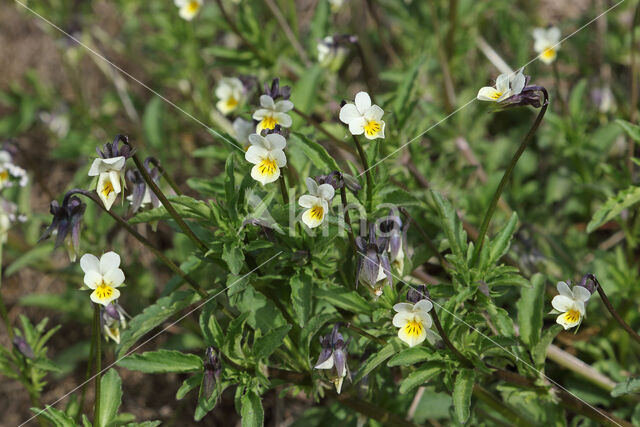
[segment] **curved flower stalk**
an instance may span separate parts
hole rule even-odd
[[[181,18],[185,20],[190,21],[198,14],[203,4],[203,0],[174,0],[174,4],[179,8],[179,14]]]
[[[364,134],[365,138],[372,140],[378,138],[384,138],[385,122],[381,119],[385,112],[377,105],[373,104],[368,93],[364,92],[358,92],[355,97],[354,104],[348,103],[342,106],[339,114],[339,118],[343,123],[347,124],[352,135],[360,135]]]
[[[101,304],[106,307],[113,301],[119,298],[120,292],[117,288],[121,286],[124,282],[125,278],[123,271],[119,268],[120,264],[120,256],[114,252],[110,251],[102,255],[100,259],[91,254],[84,254],[80,260],[80,265],[85,274],[84,278],[84,282],[87,287],[93,291],[90,297],[95,304]]]
[[[109,210],[122,190],[123,184],[123,180],[122,171],[128,158],[135,154],[128,145],[119,146],[121,137],[117,135],[113,142],[105,144],[102,151],[95,149],[98,153],[99,157],[94,160],[88,173],[89,176],[98,176],[98,182],[96,190],[106,209]]]
[[[428,338],[428,332],[434,334],[430,329],[433,323],[429,311],[433,309],[433,304],[428,299],[422,299],[414,304],[410,303],[399,303],[394,305],[393,308],[396,313],[392,322],[395,327],[399,328],[398,333],[399,339],[412,347],[422,343]],[[431,336],[430,341],[434,338]]]
[[[552,26],[548,28],[535,28],[532,33],[534,40],[534,51],[539,54],[539,58],[546,64],[550,64],[555,61],[559,47],[559,43],[561,35],[560,29]]]
[[[215,106],[223,115],[228,115],[241,106],[246,101],[246,95],[244,86],[241,80],[235,77],[227,77],[221,79],[215,90],[215,96],[219,99]]]
[[[376,237],[375,232],[375,226],[370,224],[369,231],[369,235],[367,240],[360,236],[355,239],[358,255],[356,274],[356,287],[361,282],[369,287],[377,298],[383,293],[383,289],[385,285],[392,286],[392,277],[390,263],[386,253],[388,243],[388,239],[384,237]]]
[[[327,377],[335,386],[337,394],[340,394],[345,376],[350,379],[349,369],[347,363],[348,356],[347,352],[348,342],[346,344],[343,337],[338,331],[339,324],[336,324],[333,329],[330,335],[320,338],[322,350],[316,363],[314,369],[324,370]]]
[[[281,134],[274,133],[264,136],[253,134],[249,136],[250,145],[245,154],[245,159],[249,162],[255,165],[251,171],[251,177],[263,185],[274,182],[280,177],[280,169],[286,165],[287,160],[283,150],[286,145],[286,140]]]
[[[126,320],[127,314],[117,301],[115,301],[101,308],[100,315],[100,321],[102,330],[106,340],[111,339],[118,344],[120,343],[120,328],[125,329],[127,325]]]
[[[299,198],[298,202],[300,206],[307,209],[302,216],[302,221],[310,228],[318,227],[322,223],[329,208],[329,204],[332,200],[335,194],[335,190],[333,186],[326,183],[319,185],[316,182],[313,178],[306,178],[306,184],[310,194],[304,195]]]
[[[559,294],[554,297],[552,301],[552,305],[554,309],[549,314],[561,314],[556,318],[556,323],[560,324],[566,330],[573,327],[579,326],[586,314],[586,304],[591,296],[591,292],[585,287],[576,284],[572,289],[566,282],[561,281],[557,283],[557,289]]]
[[[0,190],[13,186],[17,182],[20,187],[26,186],[28,182],[28,177],[26,171],[13,163],[13,158],[10,152],[6,150],[0,150]]]
[[[57,233],[55,246],[56,248],[64,242],[67,249],[69,257],[71,262],[75,262],[79,253],[80,233],[81,222],[87,205],[81,201],[78,197],[69,195],[69,192],[64,198],[61,207],[55,199],[50,204],[50,212],[53,216],[52,222],[40,238],[39,242],[48,239],[52,234]]]

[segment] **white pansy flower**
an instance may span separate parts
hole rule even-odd
[[[26,171],[13,163],[13,159],[10,153],[5,150],[0,150],[0,190],[7,187],[11,187],[17,180],[19,187],[24,187],[28,182],[28,177]]]
[[[255,165],[251,171],[251,177],[262,184],[262,185],[276,181],[280,175],[280,169],[286,165],[286,157],[283,151],[286,145],[286,140],[282,135],[273,133],[264,137],[257,134],[253,134],[249,136],[250,145],[245,154],[245,159],[249,162]]]
[[[314,228],[318,226],[323,222],[325,215],[328,210],[329,205],[335,194],[335,190],[333,186],[329,184],[324,184],[318,185],[313,178],[306,178],[306,184],[310,194],[304,195],[300,197],[298,202],[300,206],[307,209],[302,216],[302,221],[310,228]]]
[[[81,257],[80,261],[80,265],[85,274],[84,279],[84,284],[93,291],[90,297],[94,303],[106,306],[120,296],[120,291],[116,288],[122,285],[125,279],[123,271],[119,268],[120,264],[120,256],[114,252],[110,251],[102,255],[100,259],[91,254],[86,254]]]
[[[108,158],[98,158],[94,160],[88,173],[89,176],[98,176],[98,183],[96,191],[108,211],[115,201],[118,194],[122,192],[121,181],[121,173],[127,159],[123,156]]]
[[[190,21],[197,15],[201,8],[204,0],[174,0],[174,4],[179,8],[179,13],[180,17],[188,21]]]
[[[486,86],[480,89],[477,95],[477,100],[496,102],[501,102],[512,96],[520,94],[524,88],[526,83],[526,78],[523,73],[523,69],[520,69],[517,73],[505,74],[500,74],[496,79],[495,87]]]
[[[548,28],[537,28],[533,30],[534,46],[534,51],[539,54],[539,57],[544,63],[549,64],[555,60],[557,56],[557,52],[561,35],[559,28],[555,27],[550,27]]]
[[[255,132],[259,135],[263,129],[274,129],[277,124],[284,128],[289,128],[292,124],[292,118],[286,113],[294,108],[294,104],[288,100],[283,100],[275,102],[271,96],[267,95],[260,95],[260,104],[262,108],[259,109],[253,114],[252,118],[258,121]]]
[[[348,53],[348,49],[335,41],[334,37],[328,36],[317,44],[317,58],[319,65],[333,72],[337,72],[342,65]]]
[[[222,78],[215,90],[215,96],[219,99],[215,106],[222,114],[227,115],[237,109],[245,100],[245,95],[244,86],[238,78],[233,77],[229,78]]]
[[[564,327],[565,330],[579,325],[586,314],[585,304],[589,300],[591,293],[584,287],[577,285],[571,289],[567,283],[560,281],[557,285],[558,294],[552,300],[552,305],[554,309],[551,313],[555,314],[560,313],[556,320],[557,323]]]
[[[19,222],[25,222],[27,217],[18,214],[18,208],[16,204],[7,200],[0,198],[0,245],[6,242],[8,233],[14,223]]]
[[[340,120],[349,126],[349,131],[354,135],[359,135],[363,134],[368,139],[384,138],[385,122],[381,120],[385,112],[377,105],[372,105],[371,99],[368,93],[364,92],[360,92],[355,95],[355,104],[347,103],[341,109],[339,115]]]
[[[246,151],[250,145],[249,136],[255,132],[255,125],[250,121],[238,117],[234,121],[232,125],[235,135],[236,140],[243,145],[243,147]]]
[[[423,299],[414,304],[408,303],[400,303],[393,306],[396,313],[393,319],[393,325],[399,329],[398,333],[398,337],[407,344],[412,347],[421,343],[427,338],[428,330],[432,324],[432,320],[428,312],[433,308],[433,304],[428,299]]]

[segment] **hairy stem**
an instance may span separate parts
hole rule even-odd
[[[497,188],[486,212],[481,226],[477,238],[472,259],[472,265],[475,265],[483,245],[487,230],[503,191],[511,176],[520,157],[531,141],[543,119],[549,103],[547,90],[541,88],[544,95],[544,102],[536,119],[523,140],[504,173],[502,178]]]
[[[159,161],[156,160],[158,159],[151,158],[151,163],[155,166],[156,166],[159,172],[162,177],[169,185],[174,191],[177,195],[181,195],[183,194],[179,187],[178,186],[172,178],[161,165]]]
[[[430,312],[433,319],[433,322],[447,348],[454,353],[455,357],[466,367],[471,369],[475,368],[474,367],[473,363],[462,354],[453,344],[449,339],[440,322],[437,312],[435,308]],[[433,302],[433,301],[427,293],[426,297]]]
[[[626,323],[618,313],[610,302],[603,288],[593,274],[588,274],[586,278],[593,280],[596,286],[596,288],[604,304],[608,310],[614,318],[627,333],[638,343],[640,343],[640,336]]]
[[[82,388],[81,396],[79,406],[79,414],[82,414],[86,395],[87,386],[89,382],[91,376],[93,359],[95,350],[95,342],[92,337],[90,344],[90,350],[85,377],[85,382]],[[93,329],[92,334],[93,336]]]
[[[362,162],[362,164],[366,178],[367,184],[366,192],[367,196],[367,210],[370,214],[372,211],[373,199],[373,183],[370,171],[366,154],[358,139],[356,135],[352,135],[353,139]]]
[[[278,180],[280,185],[280,189],[282,196],[283,200],[283,204],[285,204],[286,205],[289,201],[287,186],[285,181],[284,174],[281,173],[279,178]]]
[[[347,198],[345,186],[343,185],[340,190],[341,202],[343,206],[344,217],[346,225],[348,235],[352,248],[357,252],[357,248],[349,214],[347,206]]]
[[[121,226],[130,234],[146,247],[161,261],[175,273],[191,286],[201,297],[208,298],[207,292],[201,287],[181,269],[169,259],[149,241],[137,231],[121,217],[110,210],[105,209],[101,202],[94,193],[83,190],[76,189],[68,192],[66,197],[69,197],[74,194],[78,194],[86,197],[90,199],[99,207],[108,214]]]
[[[94,379],[95,383],[94,413],[94,425],[99,426],[100,425],[100,404],[101,382],[101,343],[100,320],[100,310],[99,305],[94,303],[93,335],[93,339],[95,342],[96,355],[95,353],[95,371],[96,373]]]

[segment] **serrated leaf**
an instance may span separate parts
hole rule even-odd
[[[147,373],[184,373],[200,371],[203,369],[203,363],[201,358],[195,355],[173,350],[158,350],[137,354],[132,354],[118,361],[118,365],[127,369]]]
[[[490,242],[488,246],[490,247],[488,261],[488,265],[493,265],[503,256],[507,253],[509,246],[517,224],[518,218],[516,213],[514,212],[507,223],[503,228]]]
[[[393,108],[397,119],[398,128],[402,128],[412,109],[411,108],[410,96],[421,65],[422,65],[424,59],[421,55],[414,63],[411,67],[405,74],[396,92]]]
[[[640,126],[634,124],[627,121],[621,119],[617,119],[616,122],[627,134],[628,136],[636,142],[640,143]]]
[[[623,395],[632,393],[636,393],[640,391],[640,378],[630,378],[623,382],[617,384],[611,392],[611,397],[618,397]]]
[[[288,324],[269,331],[269,332],[257,339],[253,347],[253,353],[258,360],[268,358],[282,343],[288,332],[292,326]]]
[[[102,376],[101,381],[100,406],[100,415],[99,419],[101,427],[106,426],[117,417],[123,393],[121,380],[116,370],[111,368]]]
[[[444,373],[444,368],[442,363],[434,362],[427,362],[420,366],[419,370],[411,373],[402,381],[400,388],[400,393],[404,394],[427,382],[432,378]]]
[[[59,427],[66,427],[73,426],[77,425],[71,417],[64,412],[49,406],[44,411],[38,408],[31,407],[31,411],[38,415],[43,417],[50,421],[54,426]]]
[[[517,303],[519,331],[521,339],[529,348],[533,348],[539,341],[543,325],[544,303],[545,279],[542,274],[538,273],[531,278],[531,287],[521,287],[521,296]]]
[[[224,335],[222,329],[216,319],[214,311],[216,307],[215,301],[209,301],[203,308],[199,320],[200,327],[207,346],[211,346],[214,345],[219,348],[223,345],[224,339]]]
[[[264,423],[264,412],[261,401],[260,396],[252,390],[248,390],[241,398],[241,406],[242,427],[262,427]]]
[[[294,143],[296,148],[301,150],[310,161],[321,171],[330,171],[341,170],[334,159],[326,150],[326,149],[319,144],[311,140],[301,133],[293,132],[291,134],[295,142]]]
[[[539,341],[533,348],[531,352],[532,358],[536,367],[540,367],[544,365],[546,357],[547,350],[549,346],[553,341],[558,334],[563,330],[562,326],[556,324],[552,326],[543,333]]]
[[[606,201],[594,214],[586,229],[587,233],[591,233],[602,225],[618,216],[623,210],[628,208],[640,201],[640,187],[632,187],[620,191],[620,192]]]
[[[457,421],[463,424],[468,420],[470,413],[471,397],[475,379],[475,375],[474,371],[467,369],[462,369],[455,378],[453,396],[454,411]]]
[[[126,329],[122,332],[120,343],[116,348],[116,358],[121,358],[138,339],[179,311],[191,304],[201,299],[199,295],[191,291],[176,291],[170,295],[157,300],[156,303],[144,309],[144,311],[133,318]]]
[[[313,285],[312,278],[306,271],[302,270],[295,275],[290,279],[291,295],[291,302],[296,319],[301,327],[305,326],[312,311],[312,301]]]
[[[167,197],[178,214],[184,219],[195,219],[207,221],[211,221],[211,211],[209,205],[206,203],[188,196],[180,195],[182,196],[169,196]],[[163,220],[167,220],[172,218],[169,214],[164,206],[160,207],[138,212],[134,217],[129,220],[130,224],[142,223]]]
[[[241,270],[244,265],[245,258],[242,249],[239,247],[240,243],[235,241],[233,242],[225,242],[223,247],[222,258],[227,264],[232,274],[237,275]]]

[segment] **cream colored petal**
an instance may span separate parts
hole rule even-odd
[[[495,87],[497,91],[504,93],[504,92],[508,91],[510,78],[509,74],[500,74],[496,79],[496,83]]]
[[[286,156],[284,152],[281,150],[275,150],[271,152],[271,156],[276,162],[277,166],[281,168],[285,166],[286,166],[287,162]]]
[[[82,270],[86,273],[90,271],[94,271],[99,272],[99,259],[95,256],[91,254],[84,254],[80,260],[80,265]]]
[[[115,194],[120,194],[122,190],[121,187],[121,181],[120,172],[114,171],[113,170],[109,172],[109,178],[112,183],[114,190]]]
[[[371,99],[368,93],[361,91],[356,94],[355,99],[355,105],[357,109],[360,113],[362,115],[364,115],[367,110],[371,107],[372,103],[371,104]]]
[[[294,107],[294,103],[288,100],[282,100],[275,103],[275,111],[280,112],[286,112],[291,111]]]
[[[307,208],[311,208],[317,204],[319,200],[318,197],[310,195],[304,195],[299,198],[298,202],[301,207]]]
[[[569,298],[574,299],[574,295],[567,283],[563,281],[557,283],[557,289],[559,294],[565,296]]]
[[[334,365],[334,360],[333,353],[327,360],[315,366],[314,365],[314,369],[332,369]]]
[[[414,311],[430,312],[433,307],[433,306],[432,302],[427,299],[422,299],[416,303],[414,307]]]
[[[411,312],[405,311],[401,311],[394,315],[392,322],[393,326],[400,328],[403,328],[407,323],[409,321],[413,318],[413,314]],[[410,305],[412,304],[407,304]],[[395,310],[395,305],[394,308]]]
[[[236,105],[230,106],[226,99],[222,99],[216,102],[216,109],[222,113],[223,115],[227,115],[235,110],[237,107]]]
[[[249,163],[256,164],[260,163],[268,154],[268,151],[264,148],[260,146],[254,145],[250,145],[245,153],[245,158]]]
[[[285,113],[275,113],[274,116],[277,121],[277,125],[278,124],[282,127],[286,128],[291,127],[292,123],[292,117]]]
[[[266,174],[261,174],[259,170],[259,165],[256,164],[251,171],[251,175],[253,179],[259,182],[263,185],[274,182],[278,179],[280,175],[280,171],[279,167],[276,167],[275,171],[272,175]]]
[[[353,120],[361,119],[363,115],[360,113],[354,104],[345,104],[341,109],[339,113],[339,120],[346,124],[350,124]]]
[[[265,140],[268,142],[269,146],[268,148],[271,150],[281,150],[285,148],[286,146],[286,140],[282,135],[275,133],[274,134],[270,134],[265,137]]]
[[[383,121],[379,121],[380,126],[380,130],[376,133],[374,134],[370,134],[364,131],[364,135],[366,139],[373,140],[379,138],[384,138],[385,122]]]
[[[125,275],[121,269],[117,268],[107,272],[103,277],[105,284],[109,285],[115,288],[120,286],[124,283],[125,279]]]
[[[117,289],[113,288],[112,296],[102,299],[97,296],[98,290],[94,290],[90,296],[91,301],[92,301],[97,304],[101,304],[105,306],[105,307],[110,303],[115,300],[119,298],[121,292]]]
[[[308,191],[312,196],[318,196],[318,185],[314,179],[310,177],[307,177],[305,181]]]
[[[120,257],[116,252],[110,251],[102,255],[100,259],[100,273],[103,275],[112,270],[119,268],[121,261]]]
[[[271,111],[275,111],[275,105],[274,101],[272,97],[268,95],[261,95],[260,98],[260,104],[263,108]]]
[[[103,279],[102,275],[97,271],[95,270],[91,270],[86,273],[85,273],[83,281],[86,286],[91,289],[94,289],[102,283]]]
[[[384,110],[380,107],[377,105],[372,105],[363,115],[367,121],[369,121],[373,120],[378,121],[382,118],[384,114]]]
[[[98,184],[96,190],[99,197],[103,203],[106,210],[110,210],[111,207],[117,198],[117,194],[115,190],[115,184],[111,181],[109,173],[101,173],[99,177]]]
[[[575,299],[579,301],[585,302],[589,300],[591,296],[591,294],[589,290],[582,286],[574,286],[572,291]]]
[[[546,32],[546,37],[549,42],[553,45],[559,42],[561,37],[561,32],[559,28],[555,27],[550,27]]]
[[[566,296],[562,295],[556,295],[552,300],[552,307],[560,312],[565,312],[571,309],[575,306],[574,300]]]
[[[568,313],[564,313],[562,314],[561,314],[557,317],[556,322],[557,323],[564,327],[565,330],[570,329],[568,328],[574,327],[580,324],[582,317],[580,315],[577,321],[571,321],[571,320],[566,317],[568,317]]]
[[[317,187],[317,192],[318,196],[325,200],[329,201],[332,200],[335,194],[335,190],[333,186],[325,183]]]
[[[398,303],[393,306],[394,311],[400,313],[404,312],[408,313],[412,313],[414,309],[414,304],[408,303]]]
[[[431,328],[432,324],[433,324],[431,316],[426,312],[422,311],[421,311],[415,314],[415,316],[420,319],[422,323],[425,328]]]
[[[423,327],[420,334],[417,336],[410,335],[406,332],[406,328],[399,328],[398,336],[402,341],[406,343],[411,347],[413,347],[423,342],[426,338],[426,329]]]
[[[253,133],[248,136],[249,141],[252,145],[263,148],[267,148],[268,144],[268,143],[264,137],[258,134],[254,133]]]
[[[88,173],[88,176],[98,176],[100,172],[100,165],[102,164],[102,160],[101,158],[98,158],[94,159]]]
[[[359,117],[349,122],[349,130],[352,135],[360,135],[364,133],[364,127],[366,123],[366,121],[363,117]]]
[[[310,228],[314,228],[320,226],[323,221],[325,215],[324,210],[321,218],[316,218],[311,216],[312,209],[307,209],[303,214],[301,218],[303,223],[308,227]]]
[[[260,121],[265,117],[273,113],[272,112],[272,111],[265,109],[258,109],[253,113],[252,118],[255,120]],[[259,134],[259,131],[255,133]]]
[[[477,99],[483,101],[488,101],[493,102],[497,101],[500,97],[503,94],[495,89],[495,88],[487,86],[480,89],[477,95]]]

